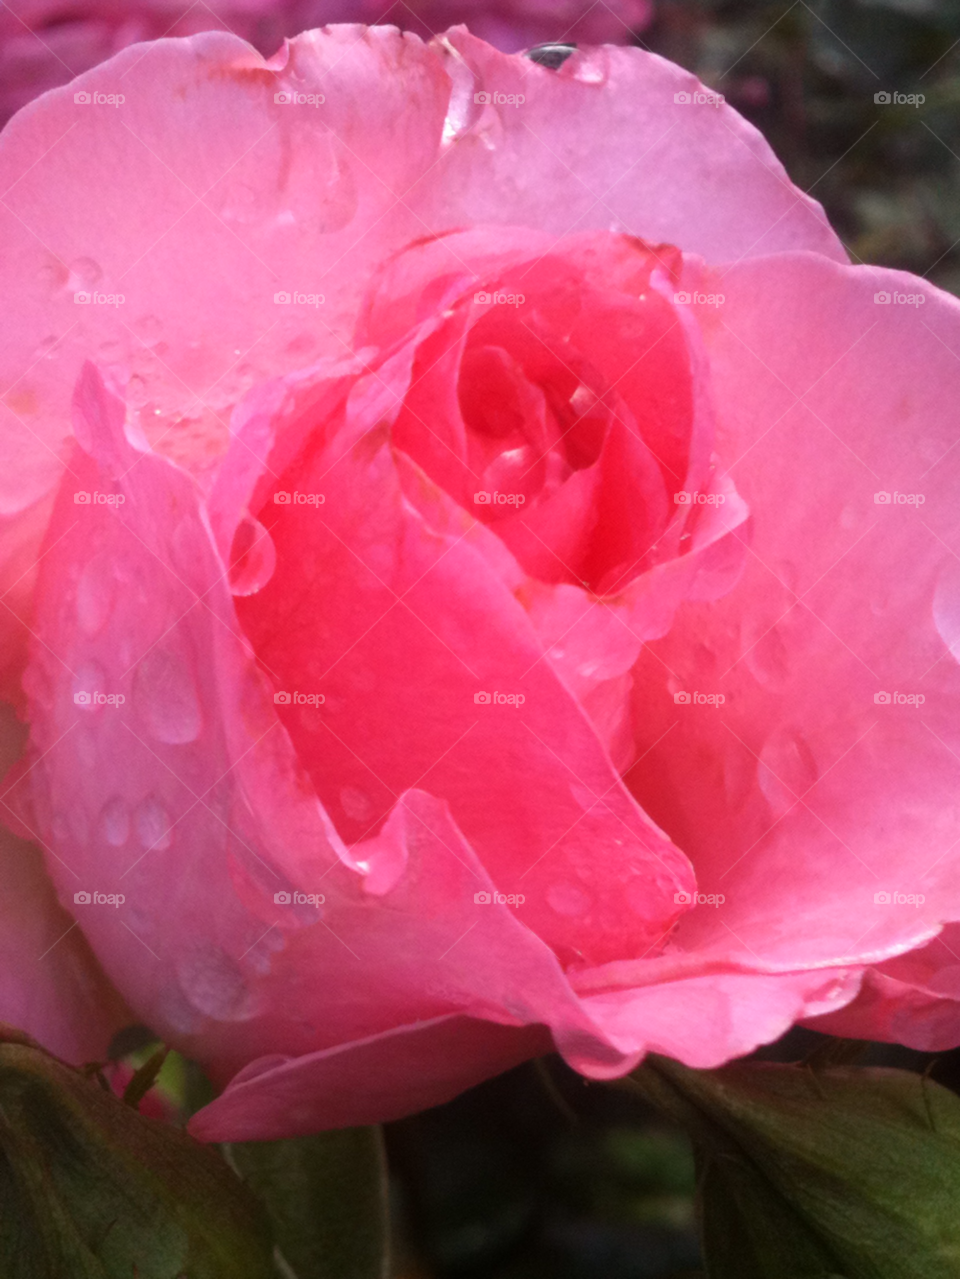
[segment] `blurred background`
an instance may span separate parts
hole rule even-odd
[[[391,22],[426,36],[461,21],[509,53],[547,41],[635,43],[689,68],[764,132],[795,183],[823,203],[853,260],[908,270],[960,295],[960,0],[508,0],[211,0],[207,3],[13,0],[0,4],[0,123],[37,94],[69,79],[133,41],[215,28],[232,29],[271,55],[286,34],[334,21]],[[554,1059],[518,1068],[451,1103],[387,1128],[397,1237],[394,1279],[690,1279],[700,1274],[693,1209],[694,1161],[685,1137],[614,1086],[589,1084]],[[960,1085],[960,1052],[931,1059],[904,1049],[874,1046],[862,1061],[924,1070],[954,1089]],[[783,1061],[802,1060],[823,1038],[797,1029],[760,1056]]]

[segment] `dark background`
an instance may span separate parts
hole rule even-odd
[[[844,0],[722,3],[658,0],[656,20],[636,42],[692,70],[762,130],[796,184],[820,200],[854,260],[912,271],[960,295],[960,0]],[[394,1275],[409,1279],[691,1279],[700,1272],[693,1209],[693,1160],[685,1137],[609,1085],[587,1083],[555,1060],[526,1065],[448,1104],[388,1128],[399,1240]],[[874,1046],[863,1061],[921,1070],[932,1066],[933,1078],[950,1086],[960,1085],[960,1058],[955,1052],[936,1059],[896,1047]],[[785,1061],[801,1060],[822,1038],[800,1028],[760,1055]],[[920,106],[875,102],[878,92],[925,95]]]

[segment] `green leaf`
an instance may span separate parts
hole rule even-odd
[[[178,1130],[139,1114],[92,1078],[49,1055],[18,1032],[5,1033],[0,1026],[0,1273],[4,1279],[221,1279],[275,1279],[269,1231],[263,1211],[216,1150],[201,1145]]]
[[[266,1204],[281,1255],[296,1279],[383,1279],[387,1265],[387,1224],[385,1164],[380,1129],[372,1127],[341,1130],[281,1141],[236,1143],[228,1146],[228,1156],[255,1194]]]
[[[925,1078],[904,1071],[841,1066],[822,1070],[764,1063],[740,1063],[714,1071],[696,1071],[653,1056],[632,1076],[631,1084],[687,1128],[697,1147],[700,1215],[705,1258],[710,1279],[955,1279],[960,1272],[960,1097]]]

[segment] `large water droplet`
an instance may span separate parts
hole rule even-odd
[[[240,522],[235,533],[230,555],[229,579],[231,592],[237,596],[249,596],[261,590],[270,580],[276,567],[276,551],[272,537],[263,525],[248,513]]]
[[[240,1020],[250,1015],[251,1000],[245,979],[237,963],[224,952],[210,943],[200,943],[177,960],[177,975],[182,991],[190,1004],[205,1015],[221,1020]]]
[[[115,602],[118,582],[110,558],[106,553],[101,552],[90,559],[84,566],[79,577],[76,596],[78,621],[82,630],[90,637],[97,635],[109,619]]]
[[[152,795],[142,801],[136,809],[134,821],[137,837],[145,850],[165,851],[172,843],[172,826],[167,809],[160,799]]]
[[[129,836],[130,828],[130,814],[128,806],[121,796],[115,796],[106,803],[101,811],[98,821],[98,835],[113,847],[120,848],[125,844]]]
[[[67,283],[67,291],[78,291],[90,289],[102,279],[103,273],[99,264],[90,257],[80,257],[69,263],[69,277]]]
[[[586,50],[580,50],[562,69],[575,79],[585,83],[598,85],[604,83],[608,74],[608,60],[602,46]]]
[[[779,729],[771,736],[761,751],[757,771],[758,783],[775,816],[780,817],[799,801],[816,781],[819,775],[815,759],[805,739],[791,729]]]
[[[202,715],[198,695],[191,671],[185,659],[170,646],[157,645],[140,662],[134,679],[134,703],[149,731],[155,739],[168,744],[185,744],[195,740],[202,729]]]
[[[592,904],[591,896],[583,889],[577,885],[570,882],[561,882],[551,886],[547,891],[546,897],[548,905],[556,912],[561,915],[572,918],[582,916],[588,912]]]
[[[960,564],[954,559],[950,559],[941,571],[934,594],[933,617],[938,633],[954,658],[960,663]]]
[[[781,684],[787,677],[789,670],[787,650],[778,627],[774,626],[761,635],[758,640],[744,653],[744,662],[758,682],[765,686],[775,686]]]
[[[347,816],[359,822],[369,821],[374,812],[374,805],[368,794],[354,787],[343,787],[340,791],[340,803]]]

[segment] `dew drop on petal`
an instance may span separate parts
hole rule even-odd
[[[199,943],[178,958],[176,964],[177,977],[182,991],[190,1005],[205,1015],[221,1020],[241,1020],[250,1015],[251,998],[245,979],[238,964],[222,950],[210,943]]]
[[[276,551],[272,537],[263,525],[248,513],[240,522],[235,533],[230,555],[229,581],[231,593],[236,596],[249,596],[259,591],[270,581],[276,566]]]
[[[147,653],[138,666],[134,681],[134,705],[152,736],[158,741],[169,744],[185,744],[196,740],[202,728],[202,714],[193,676],[184,658],[170,647],[157,645]]]
[[[960,563],[952,559],[942,568],[935,591],[933,605],[933,619],[939,635],[956,661],[960,662]]]
[[[573,918],[585,915],[591,907],[592,903],[591,896],[581,887],[570,882],[563,882],[552,885],[547,891],[546,899],[549,906],[560,915]]]
[[[130,831],[130,812],[126,803],[121,796],[115,796],[104,805],[98,819],[98,833],[111,847],[120,848],[127,842]]]
[[[134,820],[137,837],[143,849],[148,850],[164,851],[169,848],[172,840],[172,826],[167,809],[161,800],[152,795],[144,799],[137,807]]]
[[[800,734],[788,729],[779,729],[769,738],[761,751],[757,771],[758,785],[776,817],[783,816],[814,785],[819,774],[815,760],[806,741]]]

